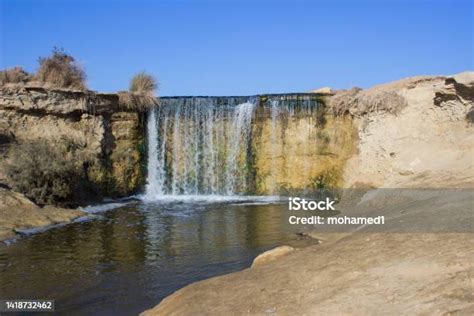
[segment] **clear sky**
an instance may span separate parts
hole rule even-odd
[[[409,76],[425,74],[450,74],[473,69],[473,1],[448,0],[416,1],[401,0],[397,1],[271,1],[267,0],[239,1],[186,1],[182,0],[156,1],[44,1],[0,0],[0,69],[20,65],[31,71],[36,70],[38,57],[48,55],[53,46],[62,47],[76,58],[86,70],[90,89],[102,91],[113,91],[127,89],[130,77],[141,69],[156,75],[160,82],[160,95],[242,95],[262,93],[302,92],[323,86],[336,88],[365,87]]]

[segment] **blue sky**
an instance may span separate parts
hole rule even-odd
[[[242,95],[262,93],[299,92],[325,86],[337,88],[365,87],[409,76],[425,74],[450,74],[473,69],[473,1],[407,1],[271,1],[267,0],[241,1],[84,1],[42,1],[0,0],[0,68],[20,65],[31,71],[36,70],[38,57],[48,55],[53,46],[62,47],[76,58],[87,71],[89,87],[94,90],[113,91],[127,89],[130,77],[138,71],[145,70],[155,75],[160,81],[159,95]]]

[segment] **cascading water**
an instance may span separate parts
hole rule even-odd
[[[158,156],[158,141],[157,128],[156,111],[152,109],[149,114],[147,123],[148,149],[148,176],[147,178],[148,182],[146,188],[146,195],[151,197],[152,196],[158,196],[163,194],[162,190],[163,186],[162,165]]]
[[[251,123],[256,102],[252,100],[244,100],[240,98],[184,98],[179,101],[169,102],[163,101],[160,106],[150,111],[148,118],[148,183],[146,189],[146,197],[152,199],[164,195],[233,195],[247,193],[247,162],[250,143]]]
[[[237,190],[244,193],[246,190],[246,181],[245,174],[238,169],[243,165],[239,160],[242,150],[245,150],[242,155],[247,156],[247,149],[250,145],[249,140],[252,115],[255,104],[253,103],[247,102],[239,105],[234,112],[232,122],[232,127],[230,130],[230,137],[227,141],[228,145],[228,150],[226,159],[225,192],[229,195],[235,194]]]
[[[297,140],[303,149],[303,158],[298,158],[294,161],[302,166],[297,172],[306,173],[308,161],[300,162],[310,155],[305,152],[314,142],[319,106],[318,99],[313,95],[274,95],[265,97],[190,97],[162,98],[160,106],[151,110],[148,116],[148,183],[146,187],[146,198],[152,200],[165,196],[200,195],[222,195],[229,196],[254,194],[263,176],[267,177],[266,192],[278,192],[281,182],[286,180],[280,176],[287,166],[282,163],[282,158],[290,154],[286,152],[285,133],[289,125],[299,124],[298,130],[305,129],[305,133],[299,133]],[[259,141],[269,133],[268,142],[262,145]],[[254,166],[256,157],[260,157],[258,169]],[[261,167],[264,164],[268,161],[269,170]],[[262,154],[255,152],[259,147]],[[261,172],[259,179],[256,172]]]

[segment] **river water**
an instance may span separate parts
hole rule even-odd
[[[287,203],[272,201],[272,197],[251,199],[241,198],[232,202],[232,198],[195,200],[189,197],[185,199],[168,199],[152,202],[134,202],[106,212],[96,213],[92,220],[74,223],[24,237],[7,246],[0,243],[0,298],[56,299],[56,312],[67,315],[134,315],[157,304],[166,296],[189,283],[249,267],[252,261],[259,253],[281,244],[303,246],[311,241],[303,240],[296,233],[299,227],[288,225]]]

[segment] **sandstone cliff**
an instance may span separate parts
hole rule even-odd
[[[474,98],[474,72],[466,72],[454,76],[420,77],[410,78],[378,86],[343,97],[349,106],[347,110],[358,124],[358,136],[360,140],[357,146],[358,153],[349,159],[344,171],[344,187],[365,186],[392,188],[409,187],[439,188],[444,187],[474,187],[474,132],[473,120]]]
[[[256,183],[256,193],[264,195],[292,195],[325,187],[342,187],[342,172],[347,160],[354,154],[357,142],[357,127],[350,116],[344,116],[334,115],[325,101],[318,96],[318,110],[281,109],[271,114],[265,112],[266,107],[259,107],[256,111],[256,119],[253,125],[254,131],[253,140],[254,164]]]
[[[62,144],[75,148],[75,160],[83,166],[87,180],[73,204],[86,204],[100,199],[105,196],[114,197],[127,196],[137,191],[144,181],[141,163],[144,150],[145,129],[143,125],[143,114],[120,109],[117,94],[105,94],[59,89],[47,89],[39,87],[4,87],[0,90],[0,132],[1,136],[0,175],[0,183],[10,186],[4,170],[8,157],[8,147],[40,139],[52,144]]]

